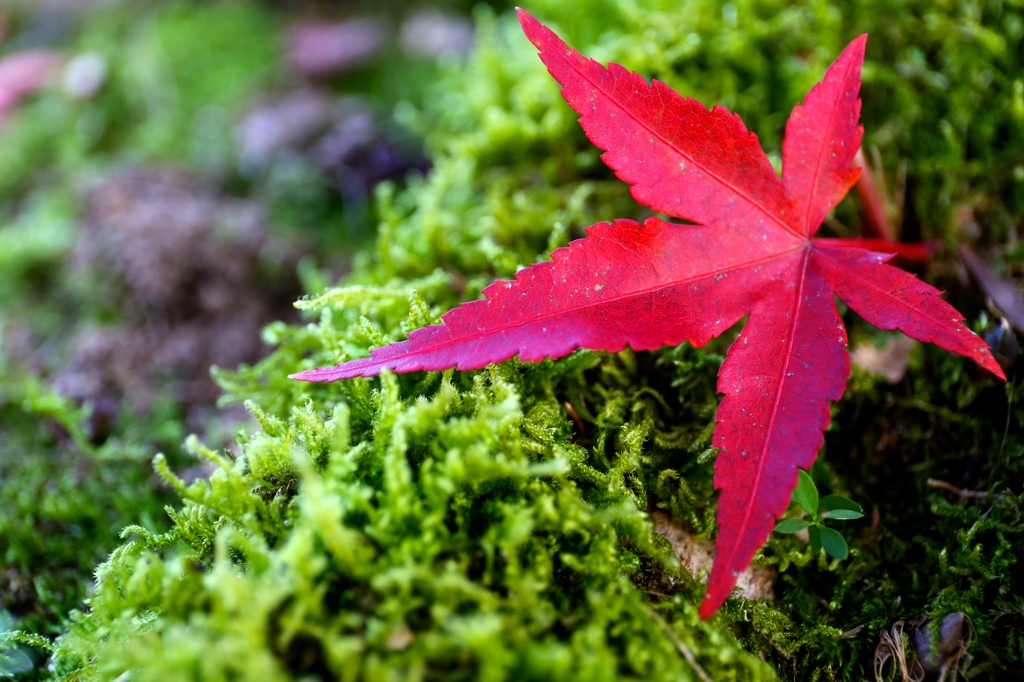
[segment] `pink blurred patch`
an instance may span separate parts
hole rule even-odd
[[[300,21],[290,28],[288,39],[288,61],[297,73],[308,78],[320,79],[351,71],[363,65],[379,53],[384,44],[386,36],[382,25],[375,21],[363,18],[355,18],[338,23],[313,20]]]
[[[54,71],[62,59],[62,53],[52,50],[39,49],[17,52],[0,59],[0,125],[25,97],[38,91],[47,85]]]

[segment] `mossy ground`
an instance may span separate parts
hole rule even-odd
[[[755,561],[779,567],[775,602],[732,600],[708,623],[696,619],[702,588],[677,564],[646,513],[664,508],[705,538],[714,533],[711,432],[717,401],[715,379],[730,333],[699,350],[686,347],[613,355],[584,352],[534,365],[511,361],[476,372],[420,373],[316,386],[290,382],[287,373],[344,359],[402,336],[604,220],[645,215],[598,159],[507,9],[476,8],[477,42],[468,61],[444,60],[403,81],[400,70],[366,69],[341,86],[373,91],[399,124],[423,137],[433,169],[377,188],[372,217],[380,224],[337,287],[331,270],[349,258],[328,228],[345,229],[344,209],[307,171],[247,177],[235,171],[231,123],[260,92],[289,86],[276,61],[283,10],[259,4],[174,2],[142,13],[115,8],[83,21],[71,40],[76,49],[107,50],[111,79],[99,98],[72,106],[55,93],[30,102],[0,137],[0,189],[5,207],[0,249],[1,313],[10,325],[31,300],[34,334],[58,338],[72,326],[111,317],[109,311],[59,278],[78,216],[76,181],[121,163],[173,163],[230,193],[269,202],[277,234],[318,244],[318,255],[302,263],[304,324],[272,323],[262,336],[275,351],[252,367],[217,369],[226,404],[244,402],[253,418],[228,449],[183,440],[182,412],[172,400],[143,417],[129,412],[97,443],[84,410],[57,395],[30,369],[8,360],[0,384],[0,532],[5,610],[17,604],[18,628],[51,640],[25,679],[135,680],[248,679],[699,679],[683,649],[714,679],[870,680],[879,631],[898,620],[963,611],[973,623],[971,680],[1024,678],[1024,592],[1018,560],[1024,553],[1024,412],[1015,369],[1006,387],[934,347],[915,347],[906,376],[894,385],[856,368],[813,474],[821,491],[847,494],[870,511],[867,520],[844,525],[852,556],[828,561],[791,536],[772,538]],[[664,81],[687,95],[737,111],[776,160],[785,118],[850,37],[870,32],[862,95],[866,147],[877,147],[893,188],[897,168],[906,163],[903,234],[944,244],[923,275],[943,289],[980,332],[994,325],[980,292],[957,274],[954,245],[971,242],[1008,279],[1022,277],[1024,212],[1024,7],[1018,2],[862,2],[855,6],[774,0],[617,3],[538,1],[527,8],[588,54]],[[881,343],[887,337],[844,313],[853,342]],[[833,229],[860,230],[855,202],[839,207]],[[931,478],[992,496],[962,497],[928,485]],[[197,459],[208,474],[187,483],[180,477]],[[169,67],[180,76],[172,93],[160,71]],[[149,107],[173,94],[174,107]]]

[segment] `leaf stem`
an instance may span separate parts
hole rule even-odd
[[[926,243],[907,243],[895,242],[879,239],[868,239],[814,238],[814,242],[833,247],[848,247],[861,248],[876,252],[893,253],[907,260],[917,262],[927,262],[933,250],[932,244]]]

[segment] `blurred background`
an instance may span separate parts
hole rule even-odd
[[[215,449],[236,449],[232,438],[251,422],[244,398],[282,420],[312,395],[284,378],[306,361],[325,363],[391,339],[542,257],[599,220],[647,216],[600,161],[514,21],[511,2],[444,1],[128,0],[0,0],[0,632],[15,628],[53,638],[94,587],[93,571],[120,543],[119,532],[130,523],[160,533],[179,495],[152,468],[158,451],[186,484],[211,472],[182,446],[190,433]],[[835,236],[877,236],[881,223],[905,241],[929,240],[937,248],[925,274],[987,339],[1015,378],[1024,316],[1019,283],[1024,275],[1024,7],[1020,2],[703,0],[534,0],[528,7],[595,59],[620,61],[697,99],[738,111],[777,165],[785,117],[849,39],[870,31],[864,78],[865,151],[882,197],[846,200],[825,229]],[[937,503],[923,482],[934,475],[961,489],[1017,484],[1024,479],[1019,381],[1007,391],[948,353],[899,341],[852,321],[855,373],[826,446],[838,473],[820,474],[882,515],[855,539],[865,551],[840,589],[831,574],[793,571],[777,583],[786,615],[767,625],[735,621],[747,647],[798,678],[810,666],[869,660],[875,643],[833,637],[847,626],[890,624],[892,604],[957,613],[974,593],[990,675],[1024,662],[1020,624],[1024,599],[1014,563],[1024,547],[1023,506],[978,510]],[[692,453],[708,451],[717,361],[729,338],[684,362],[685,349],[652,356],[659,372],[628,369],[623,386],[686,375],[661,390],[672,436],[653,448],[694,487],[694,516],[713,529],[711,464]],[[356,283],[380,288],[371,306],[328,295],[309,301],[304,320],[293,302],[318,295],[353,271]],[[45,677],[45,656],[26,647],[7,651],[0,672]],[[362,399],[351,386],[332,385],[317,392],[318,408]],[[590,382],[594,414],[617,389],[617,373]],[[405,377],[406,396],[430,394],[437,386]],[[960,548],[930,550],[962,532]],[[426,300],[420,311],[408,300],[413,288]],[[845,597],[849,622],[832,619]],[[293,482],[267,484],[275,493]]]
[[[465,59],[475,41],[470,2],[306,2],[55,0],[0,0],[0,615],[28,630],[52,634],[69,607],[81,603],[89,574],[112,548],[120,528],[132,518],[152,521],[170,499],[168,488],[153,476],[150,458],[160,450],[177,465],[185,434],[196,433],[223,448],[246,413],[238,404],[217,409],[218,390],[209,369],[254,363],[267,353],[260,330],[274,320],[297,321],[293,300],[339,278],[374,230],[374,186],[425,172],[431,167],[422,142],[401,117],[419,104],[440,69]]]

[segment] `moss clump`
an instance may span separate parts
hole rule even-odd
[[[0,420],[4,435],[0,447],[0,528],[3,572],[0,576],[0,607],[11,617],[19,618],[16,627],[50,637],[57,635],[66,612],[85,598],[88,589],[84,580],[118,543],[117,532],[128,518],[151,526],[159,525],[163,506],[172,500],[166,491],[154,490],[154,475],[146,469],[147,449],[126,447],[121,437],[99,447],[91,444],[82,426],[88,414],[65,398],[43,388],[34,378],[8,372],[0,384]],[[160,434],[153,428],[147,436],[152,443],[169,443],[181,438],[181,432]],[[162,414],[153,421],[139,426],[153,426],[167,416]]]
[[[101,568],[89,615],[77,615],[58,646],[64,662],[80,661],[90,676],[104,680],[132,668],[145,679],[167,679],[168,670],[187,678],[290,679],[297,675],[377,679],[543,679],[663,679],[693,675],[652,609],[630,578],[642,581],[671,568],[647,524],[636,480],[647,429],[639,422],[598,432],[601,437],[621,433],[611,469],[593,469],[586,449],[566,443],[571,432],[557,396],[579,388],[600,358],[583,354],[555,374],[550,366],[521,367],[508,363],[471,376],[436,376],[433,387],[416,398],[391,374],[374,390],[367,381],[356,382],[350,402],[337,404],[326,416],[313,408],[295,408],[286,421],[252,408],[264,432],[240,438],[241,455],[233,460],[194,445],[193,452],[216,463],[218,472],[187,487],[158,460],[157,467],[185,499],[170,532],[155,536],[136,528],[125,531],[134,537]],[[732,634],[709,625],[694,626],[698,588],[688,579],[669,603],[678,638],[702,651],[713,641],[718,652],[701,658],[704,666],[736,676],[770,676],[770,669],[752,653],[742,651]]]
[[[896,619],[966,611],[977,630],[974,679],[1003,679],[1021,669],[1021,592],[1015,563],[1023,551],[1020,389],[1004,390],[936,349],[917,349],[908,378],[893,386],[857,373],[814,474],[821,491],[848,494],[879,519],[851,533],[849,561],[830,561],[791,538],[773,538],[757,560],[781,567],[775,604],[733,600],[708,624],[695,618],[701,588],[678,567],[647,521],[648,509],[666,508],[706,538],[713,530],[711,426],[716,405],[715,377],[726,337],[699,351],[687,348],[611,356],[584,352],[533,366],[510,362],[473,373],[416,374],[311,386],[287,381],[288,372],[353,357],[427,323],[492,280],[535,261],[594,221],[642,214],[599,161],[511,16],[479,11],[479,42],[468,64],[451,67],[424,106],[402,116],[425,133],[436,167],[401,191],[387,185],[379,191],[380,236],[343,285],[300,303],[314,321],[305,326],[270,325],[263,337],[279,350],[255,367],[218,373],[230,400],[247,400],[260,428],[240,435],[233,455],[190,447],[217,470],[207,479],[185,485],[160,458],[156,467],[181,498],[164,533],[130,526],[124,543],[97,572],[95,592],[55,644],[54,667],[70,679],[113,679],[130,669],[133,679],[450,678],[698,679],[683,650],[715,679],[868,679],[878,631]],[[617,61],[702,100],[731,107],[777,152],[785,115],[852,36],[869,30],[864,119],[868,144],[878,144],[887,167],[909,161],[907,229],[954,240],[958,209],[995,218],[979,241],[996,247],[1010,275],[1021,265],[1011,239],[1024,211],[1024,147],[1016,89],[1023,73],[1024,10],[1011,3],[945,6],[929,2],[865,3],[840,9],[821,3],[754,0],[726,4],[694,0],[684,3],[536,3],[530,9],[594,58]],[[998,498],[956,498],[926,485],[929,477],[1000,494]],[[975,319],[979,302],[965,295],[960,308]],[[844,205],[838,217],[856,228],[854,210]]]

